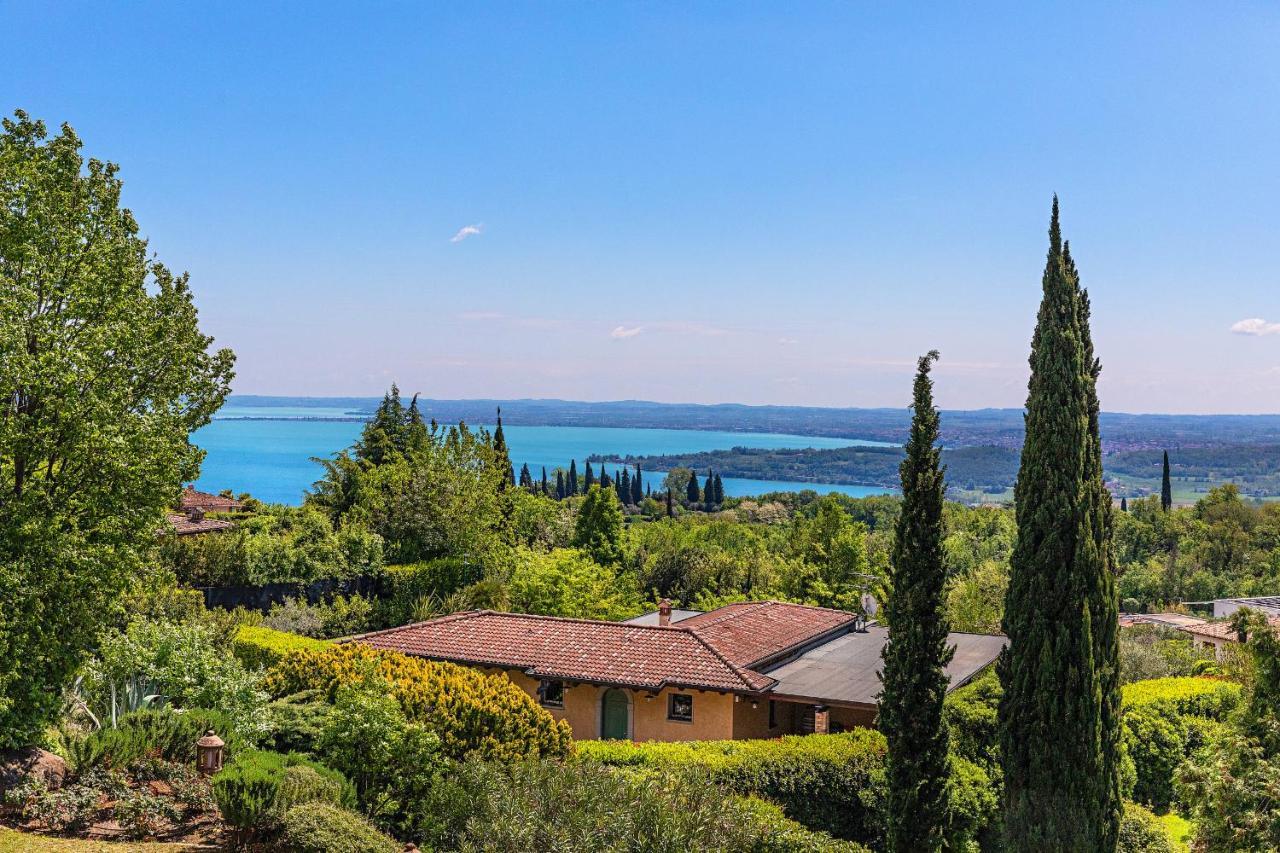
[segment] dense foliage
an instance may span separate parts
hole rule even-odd
[[[393,652],[379,652],[355,643],[315,651],[292,651],[268,671],[265,686],[277,697],[317,689],[335,698],[343,688],[363,683],[372,675],[384,680],[409,721],[427,724],[440,738],[442,753],[447,756],[510,759],[565,756],[571,747],[568,724],[556,721],[504,675],[488,675],[471,668],[427,661]]]
[[[195,478],[202,453],[188,442],[188,433],[207,423],[228,392],[233,360],[230,350],[209,351],[212,340],[200,331],[186,275],[176,275],[152,256],[131,213],[120,205],[122,183],[115,165],[82,157],[80,140],[68,125],[50,139],[43,124],[21,112],[4,121],[0,141],[0,398],[0,657],[0,748],[26,744],[57,714],[60,694],[132,577],[137,575],[182,481]]]

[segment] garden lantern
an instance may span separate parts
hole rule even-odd
[[[211,728],[205,735],[196,742],[197,768],[202,775],[211,775],[219,771],[223,765],[224,743]]]

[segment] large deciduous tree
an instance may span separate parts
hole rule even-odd
[[[1011,643],[998,664],[1004,692],[999,711],[1004,782],[1004,830],[1008,849],[1023,851],[1112,851],[1116,847],[1120,813],[1118,758],[1119,709],[1117,607],[1110,551],[1111,503],[1102,482],[1096,382],[1099,370],[1089,332],[1089,301],[1061,233],[1055,197],[1040,311],[1032,344],[1025,440],[1015,494],[1018,540],[1012,557],[1003,628]]]
[[[948,735],[942,716],[948,681],[944,670],[955,650],[947,645],[948,629],[945,601],[947,574],[942,545],[944,485],[938,445],[939,415],[933,404],[930,368],[938,353],[932,352],[920,359],[914,385],[913,422],[900,472],[903,500],[897,524],[890,572],[893,591],[887,610],[888,642],[884,652],[879,724],[888,741],[887,848],[896,853],[920,853],[942,850],[948,811],[947,783],[949,774]]]
[[[82,157],[80,140],[68,125],[51,139],[44,125],[19,111],[0,132],[0,611],[0,748],[30,742],[60,706],[60,692],[94,641],[117,596],[138,571],[184,481],[195,479],[203,453],[187,441],[190,432],[207,423],[228,393],[234,358],[229,350],[210,351],[211,339],[201,333],[186,274],[177,275],[152,257],[131,212],[120,205],[121,185],[116,165]]]

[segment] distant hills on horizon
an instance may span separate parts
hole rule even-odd
[[[861,439],[897,443],[905,440],[912,416],[908,408],[836,408],[776,405],[663,403],[633,400],[595,402],[548,399],[484,399],[442,400],[419,398],[419,404],[425,416],[443,422],[491,423],[499,405],[505,422],[511,425],[572,426],[681,429],[777,433]],[[1126,450],[1280,444],[1280,414],[1243,415],[1235,414],[1186,415],[1103,412],[1101,418],[1104,447],[1109,453]],[[949,447],[972,446],[1021,447],[1023,430],[1022,409],[987,409],[942,411],[942,441]],[[351,420],[360,419],[374,410],[381,397],[318,397],[233,394],[227,404],[248,407],[349,408]]]

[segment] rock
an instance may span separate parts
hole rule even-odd
[[[151,780],[146,783],[146,786],[152,795],[159,797],[173,798],[174,794],[174,790],[170,784],[162,780]]]
[[[56,790],[62,786],[68,774],[68,766],[61,757],[40,748],[32,746],[10,751],[0,754],[0,792],[16,786],[31,778],[41,780],[50,790]]]

